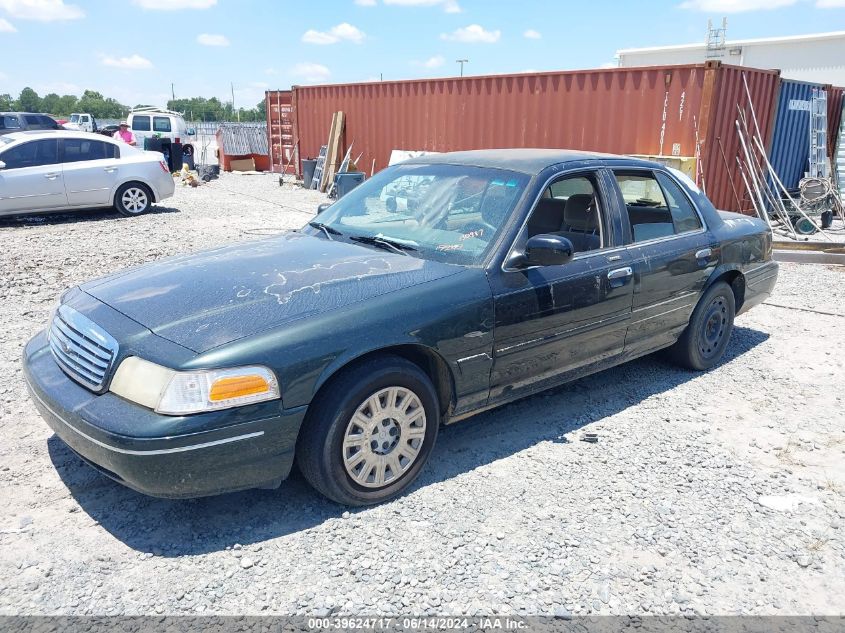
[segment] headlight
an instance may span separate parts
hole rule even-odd
[[[136,357],[129,357],[120,364],[111,382],[110,391],[122,397],[166,415],[183,415],[229,408],[280,398],[280,391],[277,379],[270,369],[260,366],[248,366],[235,368],[179,372]]]

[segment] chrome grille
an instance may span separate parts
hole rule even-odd
[[[58,364],[68,376],[93,391],[100,391],[104,386],[114,359],[117,355],[118,347],[116,340],[89,319],[65,305],[61,305],[56,311],[49,330],[49,341],[52,353]]]

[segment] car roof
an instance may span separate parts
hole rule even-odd
[[[8,139],[15,141],[20,140],[33,140],[55,138],[77,138],[103,140],[115,143],[110,137],[89,132],[68,130],[39,130],[27,130],[15,132],[11,132],[3,135]]]
[[[458,164],[489,168],[506,169],[534,175],[550,166],[563,163],[587,161],[622,161],[633,166],[661,167],[657,163],[624,156],[595,152],[561,149],[520,148],[510,149],[490,149],[428,154],[405,161],[401,164]]]

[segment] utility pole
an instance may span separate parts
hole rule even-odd
[[[235,105],[234,90],[233,83],[230,84],[231,88],[232,104],[233,114],[235,110]],[[240,122],[240,114],[238,111],[237,116],[238,122]]]
[[[469,62],[469,60],[467,59],[459,59],[455,62],[460,64],[460,76],[463,77],[464,73],[464,64]]]
[[[171,84],[172,98],[175,102],[175,89],[173,81]]]

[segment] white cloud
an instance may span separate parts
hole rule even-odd
[[[366,34],[356,27],[348,23],[342,23],[333,27],[326,32],[318,31],[310,29],[303,34],[301,40],[306,43],[322,45],[334,44],[343,41],[349,41],[360,45],[366,37]]]
[[[422,64],[425,68],[433,69],[440,67],[445,64],[445,59],[442,55],[437,55],[431,57]]]
[[[815,7],[825,9],[832,8],[845,8],[845,0],[817,0]]]
[[[1,17],[0,20],[0,33],[11,33],[16,32],[17,29],[9,22]]]
[[[307,82],[313,83],[325,81],[330,77],[331,73],[329,69],[324,65],[313,63],[298,63],[292,68],[291,73],[295,76]]]
[[[116,68],[136,70],[139,69],[148,69],[153,67],[153,64],[147,59],[137,54],[123,57],[103,56],[101,61],[103,65]]]
[[[8,74],[7,76],[4,72],[0,71],[0,81],[4,81],[4,80],[8,79]]]
[[[210,34],[204,33],[197,36],[197,42],[202,45],[206,46],[221,47],[225,47],[231,45],[227,37],[221,34]]]
[[[427,7],[440,6],[448,13],[459,13],[463,11],[456,0],[383,0],[385,5],[410,6],[418,6]]]
[[[359,6],[368,7],[376,6],[376,0],[354,0],[355,4]]]
[[[496,43],[500,38],[501,34],[501,30],[488,31],[476,23],[466,27],[460,28],[449,34],[441,34],[441,39],[466,43]]]
[[[533,29],[527,29],[523,34],[524,37],[528,39],[536,39],[534,40],[542,39],[542,34],[537,31]]]
[[[53,93],[61,95],[73,94],[78,96],[82,95],[84,89],[77,84],[65,82],[53,82],[55,83],[37,84],[35,88],[37,92],[42,95]]]
[[[133,0],[133,3],[144,9],[169,11],[189,9],[207,9],[217,5],[217,0]]]
[[[679,8],[711,13],[735,13],[782,8],[788,6],[795,4],[798,0],[686,0],[680,4]]]
[[[85,15],[81,8],[76,5],[65,4],[63,0],[0,0],[0,8],[13,17],[26,20],[50,21],[80,19]]]

